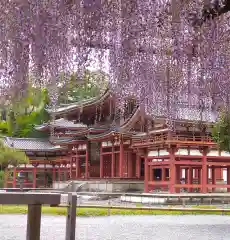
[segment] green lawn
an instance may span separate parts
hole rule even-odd
[[[226,215],[230,215],[230,212],[226,212],[222,213],[221,211],[213,212],[208,209],[206,210],[208,211],[199,211],[199,207],[198,206],[192,211],[188,211],[184,210],[178,211],[173,211],[165,209],[157,210],[131,210],[119,209],[115,209],[107,210],[109,209],[89,208],[81,208],[77,209],[77,215],[80,216],[97,216],[118,215],[172,215],[205,214]],[[26,214],[27,212],[27,206],[19,205],[0,205],[0,214]],[[43,214],[52,215],[66,215],[66,207],[53,207],[45,206],[41,209]]]

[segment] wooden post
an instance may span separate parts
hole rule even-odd
[[[114,141],[112,141],[112,153],[111,168],[111,177],[114,178],[115,176],[115,160],[114,145]]]
[[[180,185],[181,183],[181,178],[182,172],[180,166],[176,166],[175,169],[175,177],[176,175],[175,183]],[[177,188],[175,190],[176,193],[180,193],[181,189],[181,187]]]
[[[128,164],[127,162],[128,170],[128,178],[132,178],[133,176],[133,165],[132,152],[128,152],[127,156],[128,158],[127,157]]]
[[[188,169],[188,184],[191,185],[193,184],[193,169],[194,168],[190,167]],[[188,191],[189,193],[193,191],[193,189],[192,188],[188,188]]]
[[[36,188],[36,179],[37,171],[37,167],[35,166],[33,170],[33,188]]]
[[[230,167],[227,167],[227,185],[230,185]],[[230,188],[228,186],[227,191],[228,192],[230,192]]]
[[[124,140],[120,139],[120,148],[119,163],[119,177],[121,178],[125,177],[123,176],[124,170],[123,172],[124,164],[124,158],[123,160],[124,156],[124,150],[123,141]]]
[[[212,185],[215,185],[216,183],[216,168],[213,166],[212,165],[211,171]],[[215,187],[212,187],[212,192],[215,192]]]
[[[68,207],[67,212],[66,229],[66,240],[75,240],[75,236],[76,220],[76,214],[77,200],[77,196],[73,194],[68,194]]]
[[[138,154],[137,152],[136,155],[136,176],[139,180],[141,176],[141,160],[139,155]]]
[[[171,193],[175,193],[175,188],[176,178],[176,174],[175,159],[175,150],[176,149],[173,148],[169,149],[170,157],[170,175],[169,188],[169,192]]]
[[[103,156],[103,147],[101,142],[100,151],[100,178],[101,178],[105,177],[102,175],[104,175],[104,171]]]
[[[149,172],[150,166],[148,164],[149,162],[147,157],[145,157],[145,161],[144,170],[145,168],[144,177],[144,192],[147,193],[149,192],[148,188],[149,176]]]
[[[60,185],[61,177],[61,164],[59,164],[58,171],[58,179]]]
[[[41,204],[29,204],[28,207],[27,225],[27,235],[26,240],[40,240],[40,236],[41,220]]]
[[[81,177],[80,170],[80,160],[78,155],[78,151],[76,154],[75,167],[75,178],[77,179]]]
[[[85,162],[85,178],[88,179],[89,177],[89,147],[87,142],[86,147]]]
[[[207,160],[207,151],[205,148],[203,152],[202,163],[202,193],[207,193],[208,175]]]

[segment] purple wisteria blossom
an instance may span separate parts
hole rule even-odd
[[[30,76],[36,79],[35,84],[41,86],[50,83],[54,86],[58,87],[60,73],[70,73],[76,70],[80,79],[85,70],[91,63],[89,59],[92,53],[97,55],[99,61],[107,61],[109,66],[110,86],[116,94],[121,104],[128,95],[135,96],[148,113],[153,116],[166,116],[170,123],[172,119],[191,118],[208,121],[215,120],[213,114],[218,106],[228,105],[230,82],[230,52],[229,45],[230,15],[226,10],[224,14],[218,14],[213,10],[212,5],[218,10],[225,7],[226,1],[192,0],[86,0],[0,0],[0,71],[2,95],[23,92],[27,85]],[[52,87],[52,100],[54,105],[57,98],[54,87]],[[104,60],[106,55],[110,56]]]

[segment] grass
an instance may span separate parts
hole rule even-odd
[[[211,209],[216,209],[209,206],[210,210],[206,208],[205,207],[206,211],[202,208],[205,206],[195,206],[193,211],[180,210],[182,211],[176,210],[178,211],[171,211],[166,209],[156,210],[135,210],[117,209],[113,209],[107,210],[109,209],[89,208],[79,208],[76,210],[78,216],[98,216],[119,215],[192,215],[196,214],[196,215],[200,214],[205,215],[203,214],[222,215],[230,215],[230,212],[224,212],[220,211],[212,212]],[[0,214],[26,214],[27,212],[27,206],[21,205],[0,205]],[[51,215],[62,215],[62,216],[66,215],[67,209],[66,207],[55,207],[43,206],[42,209],[42,214]],[[199,209],[203,209],[203,211],[199,211]]]

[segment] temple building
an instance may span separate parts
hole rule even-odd
[[[46,131],[50,133],[49,139],[5,138],[4,143],[8,146],[25,151],[29,159],[29,164],[21,165],[16,168],[9,166],[5,187],[19,187],[18,175],[24,175],[24,187],[32,188],[45,187],[51,187],[54,182],[77,180],[103,180],[142,181],[144,185],[143,192],[164,191],[175,193],[183,191],[204,193],[222,190],[230,191],[230,154],[219,150],[216,144],[212,141],[210,131],[210,124],[203,123],[201,128],[198,122],[185,116],[175,121],[175,127],[173,132],[167,128],[166,119],[162,117],[152,119],[134,99],[126,99],[125,106],[122,110],[116,107],[115,98],[112,92],[108,90],[98,97],[72,104],[63,105],[49,112],[55,115],[57,119],[36,127],[37,131]]]

